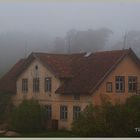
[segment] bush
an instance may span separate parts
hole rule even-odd
[[[78,120],[74,121],[72,126],[72,130],[75,135],[87,137],[98,136],[101,134],[103,134],[103,120],[101,115],[101,111],[98,107],[94,107],[91,103],[90,105],[86,107],[86,108],[82,113],[81,111],[80,118]]]
[[[123,120],[125,128],[127,134],[131,136],[140,136],[140,133],[135,131],[135,128],[140,128],[140,96],[134,95],[136,96],[133,96],[127,99],[126,102],[123,107]]]
[[[0,92],[0,122],[3,123],[3,122],[8,120],[9,118],[9,114],[11,113],[12,109],[13,106],[11,102],[11,98],[12,94],[10,93]]]
[[[139,128],[140,126],[140,97],[138,96],[134,96],[129,98],[128,98],[125,104],[119,104],[113,105],[108,101],[103,101],[102,105],[97,107],[97,106],[90,105],[82,112],[80,117],[78,120],[74,121],[72,126],[72,130],[75,134],[79,136],[92,137],[130,137],[140,136],[140,133],[135,131],[135,128]]]
[[[25,100],[13,111],[12,120],[12,127],[16,130],[20,132],[35,132],[40,130],[41,129],[42,117],[41,107],[37,101],[32,99],[33,100]]]

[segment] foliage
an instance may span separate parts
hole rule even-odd
[[[129,97],[125,104],[119,104],[113,105],[108,101],[104,101],[102,105],[97,107],[98,106],[89,105],[81,114],[80,118],[76,121],[73,122],[73,124],[72,131],[76,134],[80,136],[93,137],[117,137],[140,136],[140,134],[134,129],[140,127],[140,109],[139,111],[140,103],[140,97],[138,96]]]
[[[101,28],[96,30],[90,29],[86,30],[88,31],[83,31],[71,30],[67,32],[66,37],[67,46],[69,46],[69,50],[67,50],[71,53],[72,52],[82,52],[80,51],[87,52],[92,52],[103,49],[105,46],[107,41],[108,41],[110,34],[111,36],[112,31],[110,29],[106,28]],[[94,43],[94,47],[93,45]]]
[[[12,106],[11,99],[12,94],[3,92],[0,92],[0,122],[2,122],[7,119],[8,115],[9,117],[8,113],[10,112]]]
[[[53,137],[51,138],[58,137],[56,138],[61,137],[78,137],[71,132],[72,131],[68,131],[64,130],[66,131],[62,130],[64,131],[60,130],[62,131],[59,130],[57,131],[46,131],[48,132],[44,131],[33,133],[21,133],[21,137]]]
[[[32,99],[33,100],[25,100],[13,111],[12,118],[12,127],[18,131],[21,132],[35,132],[41,129],[42,118],[41,107],[37,101]]]

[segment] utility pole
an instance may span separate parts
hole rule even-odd
[[[27,41],[25,41],[25,53],[24,51],[25,55],[24,53],[25,57],[24,55],[25,59],[27,56],[27,48],[28,50],[27,45]]]
[[[68,37],[68,54],[70,54],[70,37]]]
[[[127,33],[125,32],[124,36],[123,45],[123,49],[126,49],[127,45]]]

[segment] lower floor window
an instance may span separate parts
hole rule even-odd
[[[62,120],[66,120],[67,118],[67,113],[68,109],[67,111],[67,106],[60,106],[60,119]]]
[[[52,116],[52,109],[51,105],[46,105],[45,108],[45,113],[46,111],[45,115],[46,113],[46,118],[47,120],[51,120]]]
[[[80,115],[81,109],[79,106],[74,106],[73,109],[73,120],[77,120],[78,119]]]

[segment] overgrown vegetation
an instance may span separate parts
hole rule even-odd
[[[12,95],[10,93],[0,92],[0,123],[3,123],[4,121],[8,121],[9,117],[10,112],[11,113],[13,106],[11,101],[11,97]]]
[[[89,105],[81,114],[80,118],[76,121],[73,122],[73,125],[72,130],[74,134],[84,137],[131,137],[140,136],[140,132],[137,132],[135,128],[139,128],[140,126],[140,96],[134,96],[132,97],[127,99],[126,103],[124,104],[119,104],[113,105],[108,101],[104,101],[102,105],[101,106],[97,106]]]
[[[13,107],[11,100],[11,94],[6,94],[0,93],[0,122],[5,122],[11,124],[10,128],[13,128],[9,130],[15,130],[18,132],[20,132],[21,136],[46,136],[51,137],[53,134],[55,138],[57,135],[62,136],[68,136],[91,137],[139,137],[140,135],[140,131],[139,133],[140,128],[140,96],[133,96],[127,99],[125,103],[123,104],[118,103],[114,105],[112,105],[108,98],[104,97],[101,97],[102,102],[102,106],[95,106],[91,104],[85,108],[85,109],[81,114],[79,119],[73,122],[72,127],[72,132],[67,132],[57,133],[50,131],[42,130],[42,126],[47,123],[46,118],[46,114],[44,108],[35,100],[24,100],[19,106],[15,107]],[[136,129],[137,128],[139,129],[137,132]]]
[[[13,111],[12,118],[12,127],[19,132],[36,132],[41,130],[42,122],[42,111],[41,107],[37,101],[32,99],[33,100],[25,100]]]

